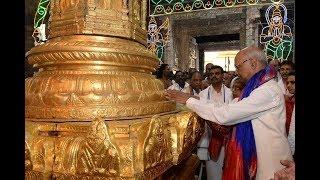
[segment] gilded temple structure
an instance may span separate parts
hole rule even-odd
[[[183,178],[194,174],[194,169],[199,163],[198,158],[191,153],[203,132],[204,121],[191,112],[177,110],[175,103],[166,99],[163,84],[151,74],[159,64],[155,55],[146,48],[146,20],[147,0],[51,0],[48,25],[49,33],[48,40],[42,44],[34,47],[25,55],[29,63],[40,70],[25,80],[25,179],[31,180],[40,179],[157,179]]]

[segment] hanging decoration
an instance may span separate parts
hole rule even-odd
[[[32,35],[34,39],[34,42],[35,46],[42,44],[47,40],[46,37],[45,30],[46,26],[44,22],[43,22],[47,14],[48,9],[50,2],[50,0],[40,0],[37,8],[34,20],[34,31]]]
[[[260,5],[283,2],[283,0],[149,0],[149,15],[152,16],[166,15],[169,14],[183,12],[187,12],[201,10],[205,10],[217,8],[234,7],[241,6],[258,5]]]
[[[266,21],[268,25],[263,28],[260,37],[260,43],[264,45],[264,49],[267,55],[268,60],[272,60],[276,59],[280,61],[287,60],[289,56],[292,51],[292,47],[293,35],[290,27],[286,23],[288,19],[287,16],[287,10],[284,4],[276,3],[268,7],[265,14]]]
[[[164,52],[164,48],[169,41],[169,18],[167,17],[163,23],[158,27],[157,21],[156,21],[155,17],[150,17],[150,18],[148,26],[148,37],[147,41],[148,45],[148,49],[155,53],[159,59],[159,60],[162,64],[163,61],[162,60]]]

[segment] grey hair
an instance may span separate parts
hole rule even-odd
[[[268,63],[266,53],[261,50],[253,49],[255,50],[253,50],[246,52],[247,57],[252,59],[256,59],[260,61],[262,64],[266,66]]]

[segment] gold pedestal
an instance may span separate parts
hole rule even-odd
[[[177,112],[175,103],[167,100],[164,95],[164,87],[161,81],[156,79],[151,74],[159,64],[155,55],[146,49],[145,45],[146,35],[145,25],[146,1],[136,0],[123,1],[117,0],[85,1],[78,0],[52,0],[51,4],[49,28],[49,39],[45,44],[34,47],[27,54],[28,62],[41,69],[34,76],[25,80],[25,105],[26,126],[25,157],[26,179],[153,179],[160,176],[167,170],[190,156],[203,131],[204,122],[193,113],[186,111]]]
[[[32,154],[25,160],[29,162],[27,172],[28,177],[32,177],[35,173],[39,174],[33,176],[62,179],[96,178],[105,179],[152,179],[159,176],[174,165],[178,164],[190,155],[192,150],[199,140],[203,128],[203,123],[199,122],[193,113],[184,111],[179,113],[171,114],[161,114],[143,118],[117,121],[111,120],[96,119],[91,122],[36,122],[31,119],[27,119],[26,126],[26,154]]]

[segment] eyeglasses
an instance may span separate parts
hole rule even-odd
[[[235,65],[236,70],[240,70],[239,69],[243,64],[249,60],[251,59],[248,59],[246,60],[241,63],[237,65]]]

